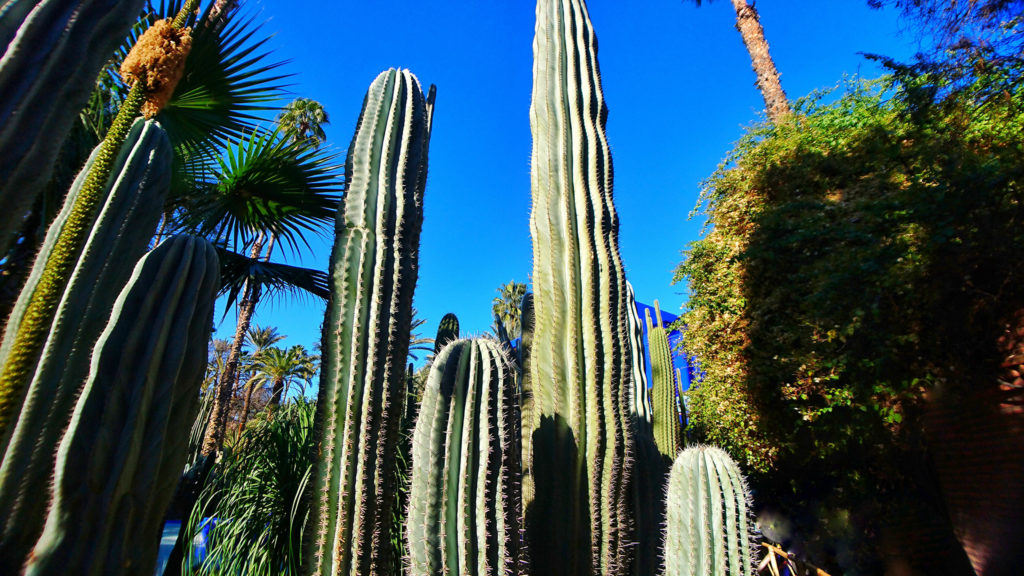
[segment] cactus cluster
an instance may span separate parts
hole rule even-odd
[[[317,423],[321,436],[313,499],[310,549],[307,554],[310,574],[377,574],[393,560],[389,541],[391,512],[396,500],[395,463],[406,388],[404,371],[409,342],[413,292],[417,277],[417,258],[433,99],[425,99],[418,81],[410,72],[391,69],[380,74],[369,88],[346,162],[346,195],[337,219],[336,238],[331,261],[331,290],[324,327]]]
[[[25,576],[115,574],[152,575],[164,513],[184,465],[188,446],[186,431],[196,417],[215,296],[219,282],[219,265],[215,249],[204,239],[181,235],[167,241],[141,259],[114,306],[111,319],[97,343],[89,374],[57,454],[53,496],[46,524],[26,566]]]
[[[652,391],[654,412],[653,425],[654,436],[659,450],[666,458],[672,460],[683,446],[683,429],[680,416],[680,405],[677,399],[677,388],[674,376],[676,372],[673,365],[670,345],[657,300],[655,304],[656,324],[652,322],[649,309],[645,312],[652,371]]]
[[[48,500],[36,497],[39,486],[49,485],[53,472],[53,457],[89,370],[93,347],[109,317],[116,297],[131,275],[133,265],[145,251],[161,213],[170,178],[170,145],[166,135],[156,122],[137,120],[115,162],[115,172],[104,192],[106,200],[90,230],[84,248],[74,263],[71,279],[62,294],[53,320],[40,332],[39,357],[24,367],[26,389],[23,398],[12,389],[5,390],[12,404],[10,430],[0,444],[0,557],[7,559],[24,558],[42,530]],[[66,204],[49,229],[35,264],[8,321],[0,350],[0,362],[6,361],[40,277],[95,155],[95,151],[69,192]]]
[[[444,347],[432,363],[413,438],[413,464],[407,525],[409,576],[430,576],[436,574],[486,575],[495,574],[517,575],[521,571],[520,497],[519,493],[520,451],[519,410],[514,371],[503,347],[492,339],[458,340]]]
[[[735,462],[724,451],[713,447],[697,446],[685,449],[675,460],[670,474],[667,493],[667,514],[664,547],[665,576],[753,576],[751,538],[753,528],[748,509],[749,497],[745,482]]]

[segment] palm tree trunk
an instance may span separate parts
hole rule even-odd
[[[235,334],[221,380],[218,385],[210,419],[205,435],[201,455],[210,456],[219,450],[223,442],[227,426],[227,420],[232,393],[237,380],[238,364],[242,346],[260,295],[259,287],[247,283],[238,307],[238,318]],[[263,245],[263,236],[261,235],[255,240],[251,254],[252,259],[258,257],[261,253]]]
[[[251,378],[246,384],[246,390],[242,409],[237,430],[239,436],[247,423],[252,396],[254,392],[254,382]]]
[[[281,403],[284,387],[284,378],[275,378],[272,385],[272,394],[268,406],[268,410],[275,410]]]
[[[756,85],[761,92],[765,102],[768,117],[773,123],[778,121],[790,111],[788,100],[780,82],[780,76],[770,55],[768,43],[765,38],[756,8],[745,0],[731,0],[736,13],[736,28],[740,33],[751,59],[752,66],[757,76]]]

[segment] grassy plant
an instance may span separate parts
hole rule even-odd
[[[269,417],[261,417],[251,422],[234,444],[227,446],[222,460],[205,487],[187,525],[190,534],[200,533],[204,518],[218,518],[207,539],[207,556],[185,573],[197,575],[267,575],[298,574],[301,561],[301,538],[308,515],[308,505],[303,495],[310,478],[314,444],[313,427],[315,404],[300,398],[294,403],[289,403]],[[190,550],[185,558],[192,558],[196,550]]]

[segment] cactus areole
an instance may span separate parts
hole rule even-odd
[[[336,237],[331,262],[331,289],[324,326],[322,367],[317,420],[320,442],[310,527],[307,533],[307,574],[372,576],[387,573],[391,565],[390,520],[396,497],[395,470],[406,383],[404,372],[409,342],[413,292],[417,277],[417,258],[427,163],[431,102],[425,98],[416,78],[408,71],[389,70],[378,76],[369,89],[346,162],[346,195],[336,223]]]
[[[525,516],[529,553],[537,574],[625,574],[631,570],[634,543],[629,492],[632,446],[629,421],[632,367],[628,336],[626,281],[618,248],[618,220],[612,201],[612,167],[604,126],[607,111],[600,86],[595,35],[582,0],[538,0],[534,50],[534,88],[531,109],[531,125],[533,136],[531,229],[534,252],[533,273],[535,324],[530,361],[532,404],[523,434],[531,436],[524,477]]]

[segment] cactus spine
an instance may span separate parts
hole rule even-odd
[[[379,75],[369,88],[346,162],[346,191],[343,210],[339,211],[331,263],[332,287],[324,327],[322,364],[318,408],[321,455],[317,465],[308,555],[309,573],[319,575],[357,574],[364,576],[386,573],[390,562],[389,522],[396,495],[395,463],[406,383],[403,371],[408,350],[413,292],[417,276],[417,257],[427,163],[431,102],[425,100],[418,82],[410,72],[390,70]]]
[[[37,364],[28,368],[33,372],[20,412],[16,416],[8,442],[0,450],[0,558],[23,558],[43,528],[47,502],[37,496],[38,486],[49,485],[53,471],[53,455],[70,418],[74,403],[88,374],[93,347],[105,325],[118,294],[131,276],[133,264],[143,255],[158,221],[169,184],[171,148],[166,135],[156,122],[139,120],[135,124],[115,164],[117,173],[105,194],[107,199],[95,222],[61,299]],[[74,201],[88,167],[88,163],[70,190],[65,207],[47,233],[40,254],[10,318],[0,352],[0,360],[5,356],[46,261]],[[0,560],[0,568],[8,566]]]
[[[188,444],[187,430],[196,417],[215,296],[220,279],[216,252],[207,240],[182,235],[166,242],[142,258],[115,304],[107,326],[96,345],[90,372],[58,451],[52,502],[44,530],[26,566],[26,576],[73,574],[85,576],[107,574],[152,575],[164,513],[184,466]]]
[[[527,533],[532,563],[552,574],[622,574],[631,570],[633,549],[629,487],[633,443],[629,422],[632,364],[628,340],[627,297],[623,268],[618,249],[618,220],[612,201],[612,166],[604,129],[606,113],[597,66],[596,41],[585,5],[581,0],[538,0],[534,52],[534,88],[531,109],[531,127],[533,132],[531,229],[534,251],[533,281],[536,324],[530,359],[532,399],[529,422],[524,423],[533,439],[524,476]]]
[[[676,397],[676,386],[674,380],[674,371],[670,346],[657,301],[655,301],[657,324],[653,325],[649,310],[645,311],[652,368],[654,419],[653,424],[655,440],[660,452],[670,460],[674,459],[678,451],[682,449],[682,431]]]
[[[520,452],[518,400],[515,390],[515,376],[502,346],[489,339],[459,340],[446,346],[432,363],[413,437],[413,462],[407,528],[410,576],[505,574],[511,576],[520,573],[520,499],[519,490]]]
[[[61,145],[94,88],[97,77],[136,19],[145,4],[143,0],[58,0],[46,2],[34,1],[6,2],[0,12],[0,45],[3,58],[0,62],[0,232],[0,254],[6,253],[23,217],[48,180]]]
[[[669,477],[664,551],[665,559],[665,576],[750,576],[754,573],[751,540],[752,525],[749,518],[748,505],[749,497],[745,482],[736,464],[724,451],[713,447],[698,446],[685,449],[675,460]]]
[[[459,339],[459,322],[457,316],[453,313],[446,313],[442,318],[439,324],[434,342],[434,355],[438,354],[443,347],[448,343]]]

